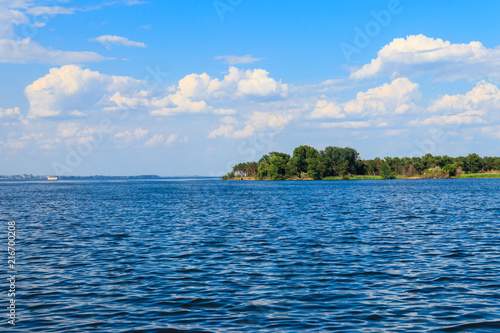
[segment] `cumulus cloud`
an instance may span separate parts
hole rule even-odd
[[[395,39],[379,51],[376,58],[361,68],[352,72],[350,77],[354,79],[362,79],[387,76],[392,77],[405,76],[409,77],[426,73],[431,73],[433,80],[451,80],[463,79],[474,80],[485,77],[500,77],[500,48],[490,49],[486,48],[480,42],[474,41],[467,44],[453,44],[449,42],[424,36],[420,34]]]
[[[165,142],[167,146],[170,146],[171,145],[177,141],[178,141],[178,137],[179,138],[177,134],[172,134],[168,136]]]
[[[21,115],[19,107],[15,107],[13,108],[7,108],[9,109],[0,108],[0,119],[8,119],[17,118]]]
[[[100,43],[107,47],[109,49],[114,45],[119,45],[129,47],[136,47],[145,48],[146,46],[147,45],[141,42],[132,41],[124,37],[122,37],[114,35],[104,35],[95,38],[91,38],[90,41],[95,41]]]
[[[106,58],[94,52],[80,52],[55,50],[44,47],[29,38],[21,40],[0,39],[0,63],[33,63],[35,62],[47,64],[73,64],[102,61],[111,58]]]
[[[364,128],[371,127],[372,125],[372,121],[348,121],[346,122],[325,123],[322,123],[320,126],[323,128]]]
[[[197,74],[190,74],[181,79],[174,93],[167,96],[168,106],[151,111],[152,115],[163,115],[167,116],[179,113],[206,113],[208,112],[221,113],[221,109],[215,109],[208,104],[209,102],[228,101],[239,99],[246,99],[269,100],[285,98],[288,94],[288,86],[269,77],[269,73],[263,69],[247,70],[242,70],[235,67],[230,67],[229,72],[222,80],[210,77],[207,73]]]
[[[221,123],[220,127],[214,130],[209,133],[208,138],[215,138],[219,136],[224,137],[231,137],[234,132],[234,125],[237,125],[239,122],[236,118],[228,116],[221,118]]]
[[[80,124],[76,123],[59,123],[57,127],[57,136],[61,138],[68,138],[76,136],[76,135],[81,128]]]
[[[329,102],[325,99],[320,99],[322,100],[317,101],[316,105],[313,111],[309,116],[311,119],[330,118],[344,118],[347,116],[343,112],[341,105],[335,102]]]
[[[219,136],[237,138],[244,138],[255,135],[259,133],[263,133],[272,134],[282,130],[289,122],[296,118],[295,114],[283,112],[262,112],[258,111],[251,114],[244,123],[244,127],[236,131],[235,126],[241,123],[232,117],[224,117],[221,121],[222,123],[219,128],[210,132],[208,136],[210,138],[215,138]]]
[[[141,128],[140,126],[139,128],[137,128],[133,131],[128,131],[116,133],[114,136],[115,140],[116,138],[120,143],[125,144],[129,144],[133,142],[134,141],[142,139],[149,133],[149,131]]]
[[[429,117],[426,119],[417,119],[409,122],[410,125],[417,126],[423,126],[427,125],[440,126],[481,124],[494,121],[499,119],[498,111],[500,108],[500,90],[497,86],[480,80],[472,90],[464,94],[450,95],[444,95],[432,102],[428,109],[429,112],[442,114]]]
[[[243,56],[229,55],[217,56],[213,59],[222,60],[224,64],[225,63],[230,65],[245,64],[251,63],[262,60],[262,58],[256,58],[249,54]]]
[[[164,136],[160,134],[157,134],[152,137],[152,138],[145,142],[144,146],[148,147],[152,147],[157,146],[164,143],[165,141],[165,140]]]
[[[406,78],[399,78],[394,80],[389,84],[387,83],[375,88],[368,89],[366,92],[359,92],[354,100],[347,102],[344,107],[345,112],[351,114],[355,114],[363,116],[369,115],[398,114],[403,114],[416,108],[414,101],[421,96],[418,90],[419,85]]]
[[[178,142],[183,143],[181,142],[185,142],[189,139],[187,137],[181,138],[180,140],[178,134],[173,134],[169,135],[165,140],[165,137],[161,134],[156,134],[144,144],[144,146],[149,147],[153,147],[162,145],[167,146],[171,146],[175,143]]]
[[[442,113],[445,112],[479,110],[487,110],[495,108],[500,109],[500,91],[497,86],[480,80],[472,90],[463,95],[459,94],[455,95],[445,95],[435,100],[429,108],[429,111]]]
[[[456,125],[479,124],[486,122],[480,117],[484,115],[484,112],[480,111],[467,111],[462,113],[450,115],[435,116],[422,120],[418,119],[409,122],[409,125],[418,126],[449,126]]]
[[[94,107],[102,100],[120,91],[125,91],[135,88],[143,83],[142,81],[133,79],[129,77],[107,75],[74,65],[68,65],[57,68],[52,68],[48,74],[34,82],[25,88],[25,93],[30,105],[28,117],[47,117],[60,115],[64,112],[70,113],[75,111],[88,110]]]
[[[77,117],[89,116],[89,111],[101,110],[106,111],[111,111],[123,109],[134,109],[146,111],[155,116],[164,116],[180,114],[190,114],[209,113],[217,115],[229,115],[236,114],[236,109],[219,106],[244,101],[264,102],[284,99],[287,94],[287,85],[270,78],[268,72],[259,69],[246,71],[231,67],[229,72],[223,79],[213,78],[206,74],[190,74],[179,80],[178,85],[163,91],[157,90],[147,90],[146,82],[128,77],[108,75],[82,68],[76,65],[66,65],[59,68],[52,68],[49,73],[26,87],[25,92],[30,104],[29,117],[47,117],[65,114]]]

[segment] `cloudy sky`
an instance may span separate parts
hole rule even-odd
[[[84,1],[0,0],[0,174],[119,175],[156,174],[164,176],[189,175],[220,175],[237,162],[256,160],[263,154],[274,150],[291,153],[296,145],[307,144],[321,149],[329,145],[356,148],[364,158],[392,156],[420,156],[426,154],[458,156],[476,152],[483,156],[500,155],[500,20],[500,1],[483,1],[481,5],[468,1],[370,1],[158,0],[145,1],[135,0]]]

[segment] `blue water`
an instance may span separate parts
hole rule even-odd
[[[9,219],[16,221],[18,277],[16,295],[18,322],[14,328],[2,323],[7,331],[32,332],[296,332],[304,331],[381,332],[499,332],[500,325],[500,179],[472,179],[468,180],[420,180],[289,182],[245,182],[209,180],[84,182],[0,183],[0,221],[5,236]],[[9,283],[4,282],[0,288],[6,292]],[[2,310],[8,304],[2,297]]]

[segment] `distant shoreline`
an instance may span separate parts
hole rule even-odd
[[[49,182],[68,181],[72,181],[76,180],[81,181],[90,181],[113,180],[155,180],[198,179],[220,179],[220,177],[198,176],[184,176],[162,177],[154,175],[136,176],[50,176],[28,175],[13,175],[11,176],[0,176],[0,182],[5,181],[32,181]]]

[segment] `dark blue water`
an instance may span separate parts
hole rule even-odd
[[[7,331],[38,332],[242,332],[247,331],[278,332],[320,331],[363,332],[498,332],[500,328],[500,179],[473,179],[469,180],[425,180],[302,182],[227,182],[211,180],[102,182],[0,183],[0,219],[6,248],[7,221],[16,220],[18,277],[16,295],[18,322],[13,330],[4,319],[3,326]],[[1,317],[5,319],[7,302],[4,294]],[[0,286],[6,295],[8,281]],[[2,264],[2,272],[6,271],[6,258]]]

